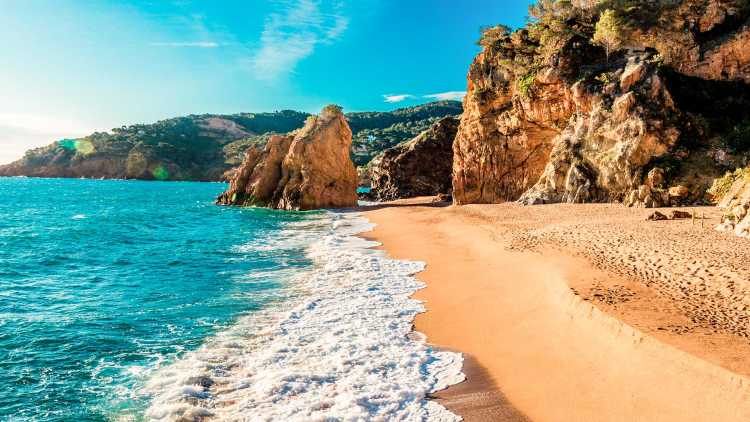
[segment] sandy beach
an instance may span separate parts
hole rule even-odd
[[[467,381],[435,395],[438,400],[466,420],[536,421],[750,421],[750,265],[750,242],[714,231],[720,212],[713,208],[687,209],[706,219],[647,222],[648,210],[603,204],[523,207],[513,204],[454,206],[431,204],[428,197],[363,209],[363,214],[378,226],[366,236],[377,240],[392,258],[425,261],[428,268],[417,276],[428,285],[414,296],[426,302],[427,311],[416,318],[415,326],[433,345],[465,353]]]

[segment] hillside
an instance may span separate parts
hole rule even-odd
[[[243,113],[231,115],[192,115],[164,120],[151,124],[140,124],[115,128],[108,132],[98,132],[82,138],[61,140],[46,146],[28,151],[20,160],[0,167],[0,176],[115,178],[158,180],[187,180],[210,181],[220,180],[226,171],[240,164],[246,150],[252,145],[264,145],[271,134],[289,132],[303,126],[310,114],[289,110],[268,113]],[[442,117],[461,114],[461,103],[453,101],[431,103],[387,112],[358,112],[345,115],[354,133],[353,159],[357,165],[365,164],[380,151],[411,138]]]

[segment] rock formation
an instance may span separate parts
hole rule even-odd
[[[304,127],[287,135],[271,137],[263,149],[254,148],[247,151],[244,162],[230,177],[230,188],[218,198],[217,203],[223,205],[258,206],[289,210],[310,210],[314,209],[351,207],[357,205],[357,173],[350,157],[352,133],[340,108],[336,106],[326,106],[318,116],[310,116]]]
[[[520,198],[523,203],[530,204],[561,202],[577,203],[581,202],[604,201],[632,194],[637,195],[639,201],[654,201],[650,192],[640,188],[643,167],[655,157],[663,156],[676,142],[680,133],[670,118],[674,104],[654,66],[646,63],[647,55],[630,56],[624,65],[608,75],[602,85],[597,85],[595,80],[578,82],[570,88],[577,110],[561,134],[554,139],[552,151],[545,169],[538,182]]]
[[[721,224],[717,225],[717,230],[734,232],[736,235],[750,238],[750,166],[746,169],[735,173],[734,181],[718,205],[725,210]]]
[[[627,2],[581,0],[572,2],[540,2],[535,11],[536,21],[512,33],[501,27],[486,29],[480,42],[483,48],[470,67],[463,115],[454,146],[453,191],[455,204],[488,203],[519,200],[525,204],[620,201],[629,205],[646,207],[701,203],[708,201],[705,193],[715,177],[748,159],[750,139],[729,147],[727,140],[731,131],[743,131],[750,119],[750,44],[742,42],[748,37],[750,6],[739,0],[686,0],[679,2]],[[617,47],[611,55],[593,40],[597,22],[604,9],[615,8],[618,19]]]
[[[410,141],[398,145],[385,151],[376,157],[368,166],[371,190],[370,197],[379,201],[385,201],[418,196],[428,196],[451,192],[451,180],[453,156],[453,142],[455,138],[459,121],[452,117],[445,117]]]

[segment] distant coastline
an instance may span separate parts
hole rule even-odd
[[[81,138],[59,140],[47,146],[28,151],[24,157],[14,162],[0,166],[0,176],[15,176],[77,178],[210,181],[226,180],[225,173],[241,163],[248,148],[262,148],[272,134],[283,134],[302,127],[310,114],[296,111],[286,110],[272,113],[243,113],[232,115],[193,115],[160,121],[153,124],[142,124],[116,128],[108,133],[100,132]],[[356,165],[364,166],[376,155],[383,150],[412,138],[442,117],[461,115],[463,106],[457,101],[439,101],[385,112],[354,112],[345,114],[353,132],[352,158]]]

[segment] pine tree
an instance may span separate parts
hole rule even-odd
[[[615,51],[621,47],[623,41],[622,38],[622,25],[614,10],[610,9],[606,9],[601,15],[599,20],[596,25],[593,40],[595,43],[605,48],[608,63],[611,51]]]

